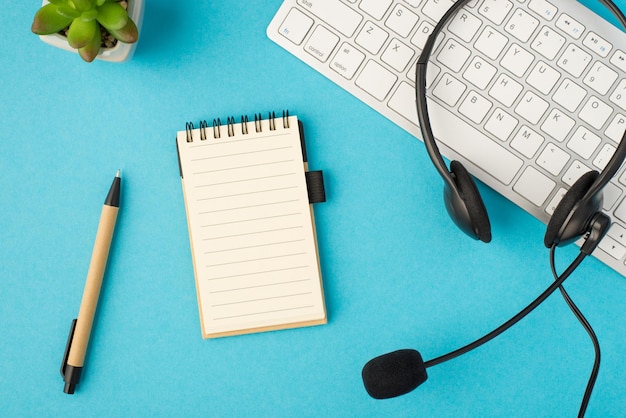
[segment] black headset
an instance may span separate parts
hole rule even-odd
[[[559,276],[552,265],[555,280],[543,293],[523,310],[496,329],[471,343],[447,354],[425,362],[418,351],[410,349],[399,350],[372,359],[363,367],[362,376],[365,387],[370,396],[381,399],[402,395],[414,389],[427,379],[426,368],[445,362],[466,353],[500,335],[532,311],[556,290],[560,288],[575,314],[582,316],[561,286],[587,255],[591,254],[610,227],[611,220],[602,210],[603,197],[602,190],[615,175],[626,157],[626,131],[615,152],[601,173],[595,170],[583,174],[564,195],[551,216],[544,238],[544,245],[550,249],[553,257],[555,247],[568,244],[584,236],[579,255],[572,264]],[[491,227],[485,206],[475,183],[468,171],[459,161],[452,161],[448,169],[436,143],[429,118],[426,91],[427,66],[439,35],[449,19],[470,0],[459,0],[452,5],[439,21],[429,36],[416,65],[416,95],[417,113],[423,140],[431,160],[444,181],[444,200],[447,211],[456,225],[470,237],[485,242],[491,241]],[[626,29],[626,17],[611,0],[599,0],[619,21]],[[584,413],[595,377],[590,382],[580,413]],[[595,357],[599,363],[599,347]]]

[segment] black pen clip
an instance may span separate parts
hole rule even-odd
[[[69,356],[77,322],[75,318],[72,322],[61,367],[61,374],[65,383],[64,392],[68,394],[73,394],[76,386],[79,382],[82,370],[82,366],[78,366],[68,365]]]
[[[67,342],[60,371],[62,376],[65,378],[66,376],[66,369],[70,350],[72,342],[77,321],[77,319],[74,319],[71,324],[70,330]]]

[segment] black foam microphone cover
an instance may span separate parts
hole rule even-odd
[[[366,390],[371,397],[378,399],[385,399],[399,396],[407,393],[413,390],[427,380],[427,374],[424,362],[419,352],[411,349],[402,349],[382,355],[371,360],[364,365],[362,372],[363,382]]]

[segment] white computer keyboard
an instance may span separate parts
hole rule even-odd
[[[566,190],[586,171],[603,168],[623,136],[626,126],[626,35],[575,0],[472,0],[450,22],[439,39],[428,71],[429,113],[442,152],[447,158],[461,160],[473,175],[545,223]],[[285,0],[267,28],[269,38],[407,131],[420,138],[414,94],[415,63],[422,47],[437,21],[455,0]],[[615,222],[594,255],[626,277],[626,175],[622,169],[604,191],[604,209]]]

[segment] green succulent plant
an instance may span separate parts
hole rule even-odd
[[[115,38],[119,41],[127,43],[135,43],[138,38],[137,26],[128,15],[126,9],[119,4],[119,0],[49,0],[49,4],[42,6],[35,15],[31,29],[36,35],[45,35],[58,33],[67,29],[66,35],[69,45],[77,50],[81,57],[87,62],[93,61],[100,51],[102,39],[100,26],[104,28]]]

